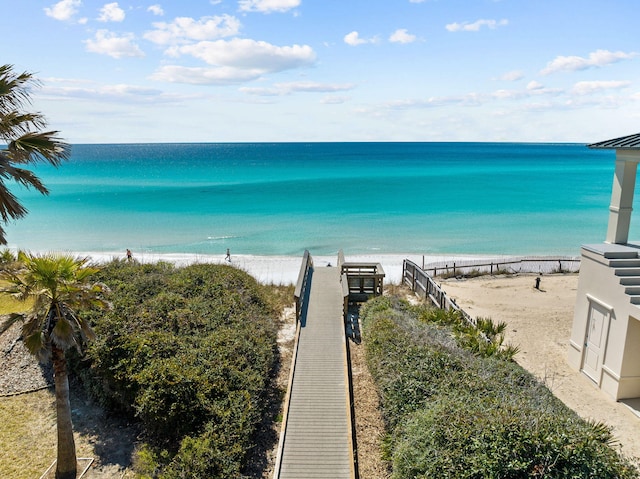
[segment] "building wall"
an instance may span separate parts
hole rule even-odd
[[[624,353],[624,361],[622,367],[620,385],[618,393],[618,399],[635,398],[640,397],[640,320],[637,319],[640,315],[636,315],[629,318],[626,336],[626,341]]]
[[[620,390],[623,360],[633,348],[633,339],[627,338],[630,308],[640,309],[630,303],[630,298],[625,292],[625,288],[620,284],[620,280],[604,255],[583,248],[581,266],[573,325],[571,335],[568,360],[572,368],[584,371],[587,331],[592,304],[598,305],[598,309],[607,311],[608,315],[603,324],[603,340],[600,352],[598,374],[593,380],[595,385],[600,388],[615,399],[626,397],[624,391]],[[625,388],[631,391],[635,386],[635,382],[624,380]],[[637,373],[636,369],[629,369],[630,372]],[[636,336],[635,345],[640,344]]]

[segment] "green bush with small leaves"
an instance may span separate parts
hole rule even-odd
[[[135,463],[140,477],[169,478],[240,478],[257,426],[262,420],[277,358],[276,334],[279,313],[262,286],[246,273],[227,265],[195,265],[179,268],[166,263],[144,264],[115,260],[101,268],[100,278],[111,290],[112,311],[87,314],[94,326],[96,338],[88,347],[85,358],[76,365],[89,390],[104,405],[135,417],[141,423],[146,440]]]
[[[556,398],[541,382],[508,358],[501,357],[495,350],[478,348],[478,342],[460,334],[459,324],[453,314],[424,306],[412,306],[397,298],[383,297],[367,302],[360,311],[367,362],[379,392],[388,434],[383,443],[385,458],[391,461],[394,479],[417,478],[485,479],[490,478],[537,478],[565,479],[574,478],[625,479],[638,477],[638,471],[614,449],[611,431],[604,425],[583,420]],[[488,336],[499,335],[499,326],[483,324]]]

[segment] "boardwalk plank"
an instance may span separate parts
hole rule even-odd
[[[280,479],[322,478],[353,479],[354,473],[349,402],[345,336],[342,309],[343,302],[339,268],[319,268],[313,269],[307,314],[302,323],[290,392],[289,407],[279,475]]]

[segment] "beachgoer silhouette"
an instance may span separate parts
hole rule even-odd
[[[231,262],[231,260],[230,249],[228,248],[227,247],[225,260],[229,262]]]
[[[540,289],[540,285],[541,279],[538,275],[538,277],[536,277],[535,282],[535,288],[539,290]]]
[[[127,249],[126,252],[127,257],[127,261],[131,261],[132,259],[132,253],[130,249]]]

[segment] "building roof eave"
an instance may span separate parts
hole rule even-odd
[[[607,140],[587,145],[589,148],[596,149],[633,149],[640,150],[640,133],[630,135],[609,140]]]

